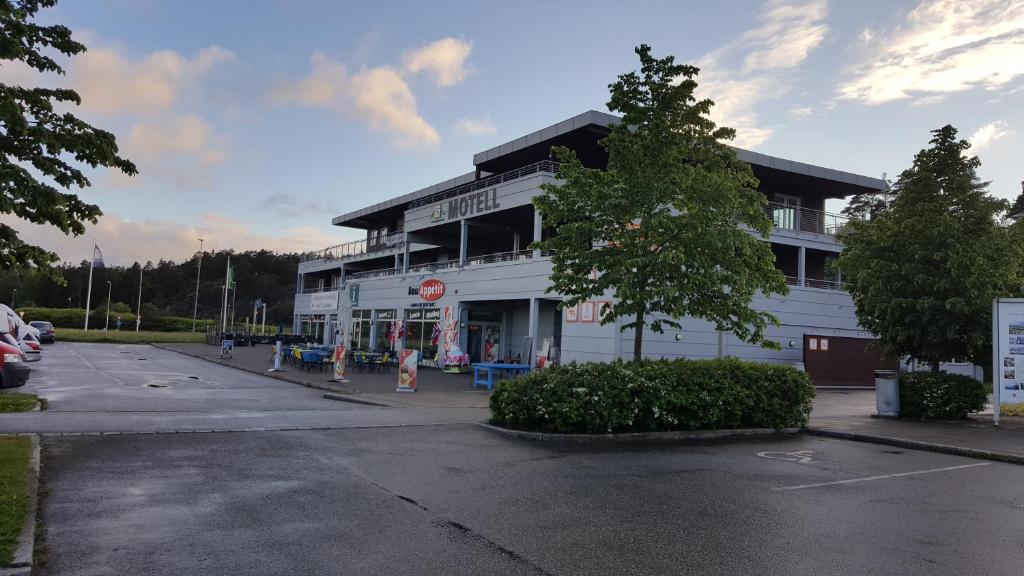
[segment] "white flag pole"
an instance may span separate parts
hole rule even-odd
[[[227,295],[230,288],[229,282],[231,266],[230,265],[230,254],[227,259],[227,264],[225,276],[225,281],[222,305],[222,333],[226,333],[227,329]]]
[[[88,331],[89,321],[89,315],[91,303],[91,294],[93,274],[93,269],[95,261],[95,255],[96,245],[94,241],[94,250],[90,257],[90,264],[87,294],[87,299],[85,309],[85,313],[84,330]]]
[[[140,327],[141,319],[141,307],[142,285],[143,269],[140,264],[140,273],[139,288],[137,309],[136,322],[136,332],[138,332]]]

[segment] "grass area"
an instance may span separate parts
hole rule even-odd
[[[57,341],[78,342],[102,342],[125,343],[174,343],[205,342],[205,332],[161,332],[157,331],[111,330],[106,331],[100,330],[92,330],[86,331],[81,329],[65,328],[57,328]]]
[[[28,501],[26,489],[31,447],[31,440],[27,437],[1,437],[0,442],[0,566],[6,566],[13,560],[13,556],[27,512]]]
[[[31,411],[34,407],[38,399],[36,395],[20,393],[2,393],[0,396],[0,413],[25,412]]]

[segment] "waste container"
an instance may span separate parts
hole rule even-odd
[[[899,401],[898,376],[898,371],[890,370],[878,370],[874,372],[875,376],[876,408],[878,416],[887,417],[898,417],[900,408]]]

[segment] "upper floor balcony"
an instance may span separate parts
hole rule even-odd
[[[773,233],[781,232],[804,233],[816,234],[835,237],[841,229],[850,220],[845,216],[808,208],[774,202],[767,202],[764,208],[765,213],[772,221]]]
[[[402,247],[405,241],[404,233],[400,231],[385,236],[358,240],[336,245],[317,251],[304,253],[300,257],[300,262],[307,262],[321,260],[343,260],[380,252],[384,252]]]

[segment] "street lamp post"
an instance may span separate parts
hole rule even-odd
[[[17,288],[14,288],[12,292],[11,304],[11,308],[14,309],[15,307],[15,300],[17,292]]]
[[[200,247],[199,254],[199,259],[197,271],[196,291],[195,294],[194,308],[192,332],[195,332],[196,324],[199,291],[201,272],[201,268],[203,253],[202,247],[203,245],[203,239],[199,238]]]
[[[110,280],[107,281],[108,287],[108,295],[106,309],[106,313],[105,326],[104,331],[107,331],[109,326],[109,317],[111,294],[111,289],[112,285]]]

